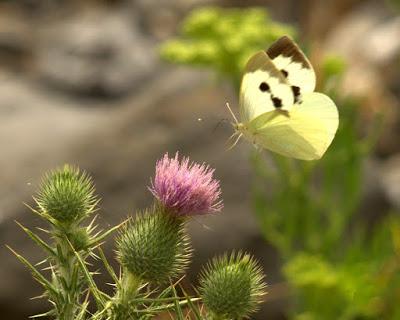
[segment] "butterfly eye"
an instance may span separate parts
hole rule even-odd
[[[265,82],[263,82],[259,85],[259,89],[263,92],[269,91],[270,89],[269,85]]]

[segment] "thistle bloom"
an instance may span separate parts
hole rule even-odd
[[[162,159],[157,162],[155,177],[149,188],[152,193],[161,204],[164,207],[169,211],[180,216],[202,214],[216,212],[220,211],[223,207],[222,201],[220,197],[221,192],[219,182],[213,178],[214,170],[204,164],[190,163],[188,158],[178,159],[178,152],[174,158],[169,158],[167,152]]]

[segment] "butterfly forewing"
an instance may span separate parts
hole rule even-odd
[[[282,73],[276,67],[268,56],[264,51],[260,51],[251,57],[246,66],[241,85],[240,96],[240,113],[242,122],[247,122],[266,112],[274,110],[290,110],[294,102],[294,97],[292,93],[292,88]]]
[[[286,78],[292,87],[292,92],[296,103],[301,101],[301,95],[306,93],[313,92],[315,88],[316,80],[315,73],[311,64],[305,55],[293,40],[286,36],[279,39],[271,45],[271,46],[266,52],[276,67]]]

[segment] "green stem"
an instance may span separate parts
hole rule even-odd
[[[56,265],[58,272],[59,282],[58,280],[59,290],[61,297],[58,307],[58,316],[59,320],[74,320],[75,316],[79,309],[80,301],[79,301],[81,293],[79,281],[80,281],[78,266],[76,262],[76,257],[68,241],[64,236],[60,236],[56,234],[56,245],[58,249],[58,254],[56,258]]]
[[[129,271],[125,270],[121,281],[121,285],[120,289],[117,294],[119,302],[124,305],[128,305],[130,301],[134,299],[136,296],[139,288],[141,284],[141,280],[131,273]]]
[[[124,320],[130,318],[133,312],[138,312],[134,309],[136,304],[134,299],[137,295],[142,282],[140,279],[125,269],[123,272],[122,278],[119,283],[118,290],[115,295],[112,304],[114,305],[111,309],[112,314],[110,319],[117,320]]]

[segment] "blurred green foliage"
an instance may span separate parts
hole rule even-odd
[[[178,39],[172,40],[163,45],[160,52],[163,58],[171,62],[195,66],[206,67],[216,71],[218,75],[233,81],[235,88],[239,88],[243,68],[249,57],[256,51],[266,47],[283,34],[294,35],[294,28],[284,24],[277,23],[271,20],[266,10],[260,8],[242,9],[225,9],[213,7],[208,7],[195,10],[184,20],[181,30],[181,35]]]
[[[365,162],[379,136],[381,115],[367,125],[360,115],[361,102],[353,97],[340,95],[338,90],[342,75],[346,68],[345,62],[338,56],[326,56],[321,64],[316,67],[319,78],[319,90],[330,96],[338,105],[340,117],[340,125],[332,145],[321,160],[310,162],[293,160],[269,153],[265,156],[255,152],[250,156],[254,171],[253,206],[265,239],[277,248],[284,260],[283,271],[293,290],[294,309],[290,312],[290,318],[303,320],[332,319],[400,319],[400,269],[400,219],[396,216],[392,216],[375,225],[372,231],[367,228],[368,222],[359,214],[365,171]],[[267,48],[273,41],[286,34],[296,36],[294,27],[273,22],[264,9],[236,9],[204,8],[193,11],[183,23],[181,37],[165,44],[161,49],[161,57],[175,63],[206,67],[229,79],[235,88],[239,88],[242,69],[249,56],[256,51]]]
[[[400,296],[400,267],[399,244],[400,224],[397,216],[388,216],[381,223],[377,224],[371,234],[366,234],[365,230],[352,237],[347,246],[342,247],[342,255],[336,259],[328,259],[322,255],[307,253],[298,253],[289,259],[284,269],[284,273],[295,288],[298,309],[294,319],[311,320],[323,319],[332,320],[341,319],[345,320],[356,319],[399,319],[400,311],[398,304]]]

